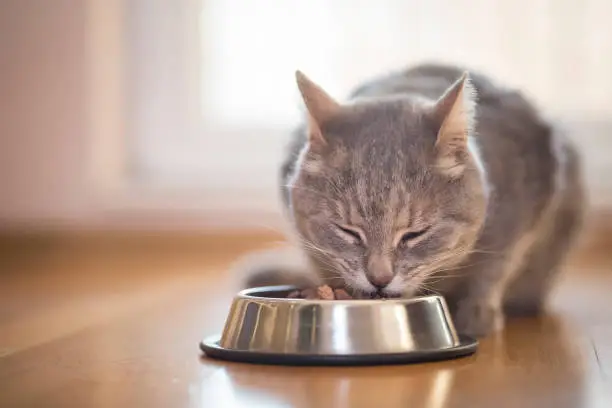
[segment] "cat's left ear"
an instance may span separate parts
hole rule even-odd
[[[463,172],[468,156],[468,138],[473,132],[475,119],[476,93],[469,76],[466,71],[444,94],[435,104],[433,111],[434,117],[440,125],[435,146],[437,157],[437,167],[444,173],[454,177],[458,176]]]

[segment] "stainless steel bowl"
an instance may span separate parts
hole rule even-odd
[[[239,293],[234,299],[222,335],[211,337],[201,342],[201,349],[210,357],[236,361],[278,364],[372,364],[403,363],[450,358],[472,354],[478,345],[475,340],[458,336],[454,327],[444,299],[438,295],[411,299],[358,300],[306,300],[285,298],[294,287],[279,286],[248,289]]]

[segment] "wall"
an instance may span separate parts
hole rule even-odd
[[[122,127],[126,110],[121,104],[121,68],[121,38],[114,26],[121,22],[116,12],[125,0],[1,0],[0,8],[0,227],[70,228],[97,227],[198,228],[215,226],[256,228],[281,225],[278,214],[253,195],[240,196],[236,207],[232,208],[225,198],[183,191],[153,190],[149,187],[123,185],[118,181],[125,180],[124,159],[126,140]],[[588,180],[597,206],[607,208],[612,201],[612,184],[607,176],[611,165],[608,158],[612,145],[609,122],[599,125],[586,125],[573,135],[585,151]]]
[[[86,2],[78,0],[1,0],[0,6],[0,221],[33,220],[43,218],[62,218],[68,220],[82,217],[86,211],[85,196],[87,181],[87,96],[85,37],[85,16]]]

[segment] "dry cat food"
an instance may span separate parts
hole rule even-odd
[[[310,288],[299,290],[294,290],[287,295],[287,298],[297,299],[320,300],[343,300],[366,299],[380,299],[384,300],[388,298],[377,293],[369,295],[357,295],[357,296],[349,294],[345,289],[333,289],[328,285],[324,285],[316,288]]]
[[[327,285],[323,285],[316,288],[310,288],[301,290],[297,290],[290,292],[287,296],[287,298],[301,299],[318,300],[346,300],[353,299],[351,295],[343,289],[334,289]]]

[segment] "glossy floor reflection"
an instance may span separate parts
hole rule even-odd
[[[234,288],[224,271],[237,254],[251,245],[217,240],[190,245],[161,246],[70,243],[0,252],[0,407],[229,407],[432,407],[612,407],[612,275],[608,258],[588,256],[575,260],[556,294],[550,314],[539,319],[513,320],[505,332],[484,341],[476,355],[458,360],[407,366],[326,368],[261,366],[220,362],[200,356],[198,340],[221,330]]]
[[[352,368],[312,368],[254,367],[236,364],[225,364],[205,361],[218,367],[217,375],[208,377],[203,388],[216,390],[217,395],[230,395],[234,398],[243,392],[257,391],[260,398],[269,397],[268,406],[321,407],[368,407],[383,404],[387,407],[475,407],[506,406],[510,407],[537,406],[566,407],[597,406],[592,398],[605,398],[605,378],[597,374],[597,362],[587,338],[577,339],[572,328],[559,317],[548,316],[537,321],[515,321],[504,334],[483,342],[480,350],[474,357],[453,361],[411,366]],[[590,389],[584,387],[588,381]]]

